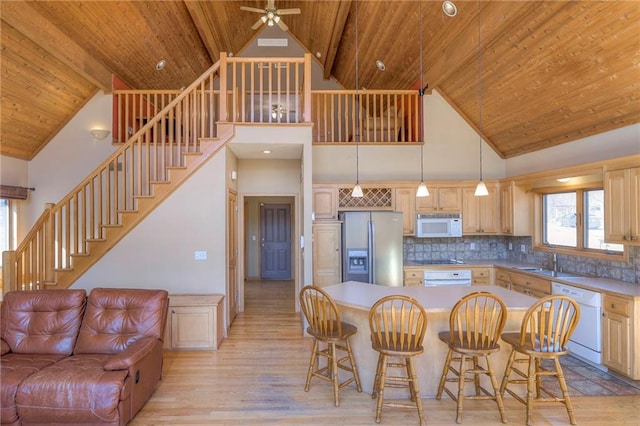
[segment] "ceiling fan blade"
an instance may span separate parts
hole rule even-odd
[[[251,28],[251,29],[255,30],[260,27],[263,23],[262,18],[259,18],[254,24]]]
[[[267,9],[275,9],[275,0],[268,0],[267,3]]]
[[[277,23],[277,24],[282,30],[283,31],[288,31],[289,27],[281,20],[280,19]]]
[[[244,11],[254,12],[259,13],[265,13],[265,10],[263,9],[256,8],[252,7],[242,6],[239,8]]]
[[[275,12],[279,15],[286,15],[299,14],[301,13],[301,9],[299,8],[291,8],[289,9],[279,9]]]

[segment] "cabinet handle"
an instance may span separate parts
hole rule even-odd
[[[603,312],[602,315],[602,317],[606,318],[607,317],[607,313],[605,312]]]
[[[630,235],[630,240],[634,241],[634,240],[638,239],[636,237],[632,235],[631,237]]]
[[[172,314],[175,314],[175,310],[171,309],[173,310],[171,310]]]
[[[615,309],[616,308],[616,304],[613,303],[610,305],[612,309]]]

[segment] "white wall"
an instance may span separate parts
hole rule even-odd
[[[557,146],[511,158],[506,160],[506,168],[507,176],[515,176],[542,171],[550,170],[592,162],[637,154],[640,154],[640,123],[639,123]]]
[[[424,180],[479,179],[479,136],[435,90],[433,94],[424,96],[424,122],[425,134],[424,157]],[[382,146],[360,145],[359,149],[359,174],[361,182],[385,180],[420,180],[420,147],[415,145],[402,147],[387,145]],[[313,146],[313,182],[332,181],[356,181],[356,146]],[[483,173],[485,180],[505,177],[505,162],[483,141]]]
[[[89,131],[94,128],[99,128],[111,130],[112,124],[112,96],[100,92],[94,96],[38,154],[28,165],[29,186],[37,188],[30,194],[28,212],[28,223],[29,229],[43,211],[46,203],[57,203],[96,168],[100,164],[118,148],[111,143],[112,137],[111,133],[105,140],[95,140]]]
[[[0,183],[4,185],[17,186],[28,186],[28,162],[25,160],[15,158],[2,155],[0,158]]]
[[[81,277],[73,287],[89,289],[100,286],[119,288],[133,287],[166,289],[171,293],[225,293],[226,259],[226,197],[225,168],[226,154],[221,152],[206,163],[183,185],[126,236],[95,265]],[[194,260],[194,251],[207,251],[207,260]]]

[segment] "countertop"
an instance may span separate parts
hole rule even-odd
[[[322,288],[339,304],[353,308],[369,310],[378,299],[390,295],[404,295],[414,298],[424,307],[427,312],[449,312],[458,300],[469,293],[480,291],[487,291],[497,295],[503,300],[509,310],[526,310],[538,299],[536,298],[496,286],[464,286],[436,287],[393,287],[350,281]]]
[[[529,271],[516,269],[522,267],[539,267],[539,265],[534,265],[497,259],[493,260],[469,260],[462,264],[427,265],[414,262],[405,262],[404,266],[407,267],[423,268],[427,267],[432,268],[452,268],[459,269],[464,266],[475,267],[498,267],[510,271],[545,279],[552,281],[571,285],[582,288],[599,291],[604,291],[638,299],[640,299],[640,285],[634,284],[612,279],[576,275],[569,277],[554,277],[533,271]]]

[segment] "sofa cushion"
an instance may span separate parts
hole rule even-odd
[[[129,289],[117,289],[97,288],[92,290],[88,297],[86,310],[74,352],[76,354],[98,353],[103,354],[114,354],[122,352],[127,346],[143,337],[154,337],[162,341],[168,306],[168,293],[163,290]]]
[[[126,370],[116,371],[105,371],[102,367],[109,355],[86,354],[68,357],[26,378],[19,387],[16,400],[21,419],[26,423],[119,423],[120,419],[119,405],[121,400],[129,397],[126,393],[130,388],[125,386],[125,380],[128,374]]]
[[[10,424],[18,420],[18,415],[16,407],[16,396],[19,385],[28,377],[45,367],[49,366],[66,357],[66,355],[52,354],[22,354],[8,353],[0,357],[0,423],[5,424]]]
[[[81,323],[86,299],[86,290],[37,290],[35,291],[13,291],[6,294],[3,302],[2,313],[2,338],[8,345],[12,353],[37,354],[57,354],[70,355],[73,350]]]

